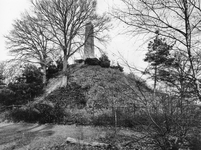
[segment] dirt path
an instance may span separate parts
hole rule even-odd
[[[44,125],[35,124],[21,123],[0,123],[0,150],[11,150],[15,149],[17,150],[38,149],[42,149],[46,147],[50,147],[56,144],[60,144],[64,142],[67,137],[70,137],[83,140],[83,139],[89,142],[98,140],[101,137],[105,138],[103,137],[105,136],[107,131],[102,128],[97,128],[89,126],[83,127],[84,126],[68,125],[52,125],[48,124]]]

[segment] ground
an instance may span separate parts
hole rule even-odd
[[[66,126],[62,125],[49,125],[51,124],[42,125],[37,124],[19,123],[15,124],[11,123],[1,123],[0,126],[0,137],[2,137],[0,140],[0,150],[4,150],[15,149],[21,150],[26,149],[33,147],[37,148],[48,147],[49,147],[54,144],[59,144],[63,142],[64,142],[67,137],[70,137],[78,139],[84,139],[87,141],[96,140],[101,134],[105,133],[100,131],[102,130],[98,130],[98,128],[86,127],[71,125]]]
[[[69,137],[81,140],[88,142],[100,141],[101,139],[106,138],[106,135],[114,129],[103,127],[82,126],[70,125],[54,125],[48,124],[42,125],[38,124],[20,123],[0,123],[0,150],[14,150],[12,149],[19,150],[39,150],[50,149],[48,148],[53,147],[56,145],[60,145],[65,142],[66,138]],[[126,129],[122,130],[118,130],[119,135],[121,132],[125,135],[130,135],[132,134],[129,130]]]

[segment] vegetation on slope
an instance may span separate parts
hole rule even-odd
[[[155,146],[158,147],[170,144],[178,144],[176,140],[180,139],[183,143],[183,148],[185,142],[189,146],[193,142],[191,137],[195,137],[192,128],[199,124],[199,110],[191,104],[186,109],[186,114],[181,116],[175,102],[177,98],[173,94],[172,96],[157,92],[154,100],[153,95],[153,91],[147,86],[145,82],[139,79],[133,74],[126,75],[117,69],[107,68],[103,68],[98,65],[94,66],[83,64],[75,64],[69,67],[68,85],[65,87],[58,88],[46,96],[43,100],[30,102],[22,107],[13,109],[8,116],[15,121],[20,121],[45,123],[68,124],[114,126],[116,130],[119,127],[133,127],[137,128],[137,132],[142,131],[141,133],[145,139],[141,141],[143,144],[151,143]],[[194,140],[198,143],[198,138]],[[134,138],[133,138],[133,140],[139,140]],[[197,111],[192,111],[193,109]]]
[[[79,64],[75,65],[75,64],[70,67],[71,72],[67,86],[57,89],[49,94],[41,101],[37,101],[28,103],[23,107],[14,110],[10,117],[16,120],[22,120],[30,122],[42,122],[40,123],[50,122],[66,124],[72,123],[83,124],[108,125],[115,126],[132,126],[135,124],[133,118],[126,114],[137,114],[140,110],[140,101],[142,96],[141,93],[143,90],[146,94],[150,90],[143,81],[138,80],[134,75],[126,75],[117,69],[107,68],[103,68],[99,66],[81,65]]]

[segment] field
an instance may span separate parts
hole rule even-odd
[[[117,134],[114,134],[114,130],[109,127],[97,127],[87,126],[65,125],[54,125],[48,124],[42,125],[38,124],[18,123],[0,123],[0,150],[11,150],[15,149],[18,150],[35,150],[58,149],[83,149],[82,145],[77,145],[67,144],[66,141],[67,137],[73,138],[81,141],[90,142],[103,142],[110,144],[115,144],[117,147],[129,140],[131,136],[135,134],[135,133],[128,129],[118,129]],[[86,149],[101,149],[99,148],[89,147]],[[113,149],[112,147],[109,149]]]

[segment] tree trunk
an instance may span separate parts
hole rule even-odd
[[[157,78],[157,66],[155,66],[154,69],[154,101],[155,99],[156,90]]]
[[[117,113],[116,106],[113,106],[112,110],[113,112],[114,118],[114,122],[115,134],[116,136],[117,130]]]
[[[115,129],[117,129],[117,111],[115,107],[114,109],[115,121]]]
[[[156,95],[156,91],[157,79],[157,68],[158,70],[157,65],[155,65],[154,68],[154,94],[153,98],[155,102]],[[156,38],[157,42],[158,41],[159,33],[157,33]]]
[[[63,67],[63,72],[64,74],[67,70],[68,64],[68,57],[64,54]]]
[[[67,55],[64,54],[63,67],[63,74],[62,78],[61,87],[65,87],[66,86],[68,81],[67,82],[68,79],[68,75],[67,77],[68,73],[68,59]]]
[[[192,71],[193,83],[195,87],[195,89],[194,87],[197,96],[200,101],[201,101],[201,97],[198,86],[197,81],[197,79],[193,63],[193,60],[191,50],[191,28],[189,14],[190,13],[189,10],[188,2],[189,1],[185,0],[184,1],[183,5],[184,4],[185,24],[186,32],[185,36],[186,40],[186,45],[188,57],[190,63],[191,71]]]
[[[156,114],[158,112],[157,108],[158,110],[156,100],[156,93],[157,79],[157,66],[154,66],[154,85],[153,98],[153,107],[154,105],[153,110]]]
[[[60,87],[66,87],[67,85],[67,80],[68,80],[66,75],[63,75],[61,81],[62,79]]]
[[[41,67],[43,68],[43,84],[46,84],[47,80],[46,76],[47,74],[46,70],[46,66]]]

